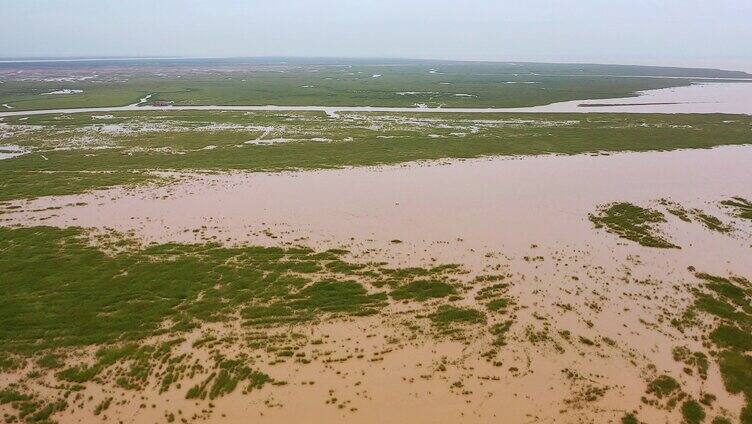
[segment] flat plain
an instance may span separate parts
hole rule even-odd
[[[418,106],[414,112],[362,112],[183,110],[171,109],[0,116],[0,323],[0,408],[6,422],[299,422],[395,422],[752,422],[752,262],[748,261],[752,245],[752,116],[735,114],[507,113],[435,113],[425,107],[519,107],[566,101],[631,97],[640,91],[680,87],[719,79],[739,85],[750,75],[727,71],[592,65],[503,64],[416,61],[270,60],[85,62],[73,64],[24,63],[0,65],[0,103],[6,112],[140,104],[229,105]]]

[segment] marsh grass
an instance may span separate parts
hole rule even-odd
[[[752,119],[735,116],[730,124],[724,115],[662,115],[492,114],[347,114],[335,121],[320,113],[242,112],[169,111],[114,113],[112,123],[136,129],[129,133],[105,133],[92,128],[103,125],[89,114],[34,116],[23,122],[18,117],[6,119],[8,133],[2,143],[21,145],[32,153],[3,161],[0,170],[0,201],[49,195],[72,194],[98,188],[158,181],[149,171],[161,170],[206,172],[236,170],[255,172],[395,164],[412,161],[492,156],[556,154],[626,151],[654,151],[750,143],[749,125]],[[270,137],[291,138],[289,142],[267,145],[244,144],[263,136],[258,128],[284,128]],[[448,132],[444,138],[435,139],[428,136],[449,126],[464,135],[455,137]],[[165,126],[157,131],[140,131],[150,126]]]
[[[327,60],[314,62],[286,58],[284,63],[277,61],[259,63],[255,60],[227,63],[224,59],[217,61],[192,61],[176,67],[173,62],[155,67],[129,64],[126,70],[118,66],[110,69],[87,63],[89,73],[96,72],[98,76],[93,80],[68,82],[7,78],[0,87],[0,98],[17,110],[52,108],[94,107],[133,104],[148,94],[153,94],[151,101],[168,101],[180,105],[254,105],[265,104],[288,105],[333,105],[412,106],[416,101],[435,106],[487,107],[492,106],[520,107],[587,98],[609,98],[629,96],[638,91],[689,85],[693,79],[665,78],[660,76],[693,76],[700,80],[704,77],[744,77],[744,73],[642,67],[638,66],[545,64],[469,63],[403,60],[391,60],[386,64],[365,60]],[[84,90],[76,95],[46,96],[40,94],[62,88]],[[66,74],[75,75],[81,70],[72,65],[52,70],[52,76],[63,70]],[[652,78],[629,78],[628,75],[656,75]],[[532,80],[536,84],[506,84],[506,82],[528,82]],[[458,97],[454,93],[468,93],[474,97]],[[400,92],[427,93],[401,96]],[[440,73],[428,72],[433,68],[441,69]],[[624,76],[603,78],[603,74]],[[379,78],[370,78],[375,74],[383,75]],[[444,87],[439,82],[450,83]]]
[[[248,385],[243,391],[247,392],[254,389],[259,389],[272,380],[268,375],[262,372],[256,371],[245,365],[242,360],[222,360],[216,368],[220,371],[211,374],[205,380],[190,388],[186,394],[187,399],[208,399],[212,400],[233,392],[239,383],[244,382]]]
[[[456,293],[455,288],[451,285],[442,281],[428,280],[416,280],[391,291],[390,296],[396,300],[408,300],[425,301],[430,299],[447,297]]]
[[[455,324],[476,324],[485,323],[486,317],[484,313],[476,309],[464,307],[460,307],[449,305],[441,305],[434,313],[429,316],[433,323],[438,326],[449,326]]]
[[[714,216],[710,215],[703,211],[699,209],[693,209],[692,213],[694,217],[707,228],[713,231],[726,234],[731,232],[732,228],[728,225],[723,223],[721,220]]]
[[[245,341],[249,349],[263,349],[279,358],[298,357],[307,337],[284,333],[274,336],[265,332],[295,324],[312,324],[322,320],[378,314],[389,304],[389,298],[422,300],[447,298],[457,291],[443,280],[464,272],[459,266],[451,264],[425,268],[387,268],[382,264],[356,264],[343,261],[344,250],[314,251],[305,247],[225,247],[218,244],[156,244],[143,247],[117,232],[92,237],[84,228],[32,227],[28,228],[0,228],[0,286],[5,294],[0,300],[0,363],[5,371],[18,370],[26,364],[36,365],[35,373],[56,380],[61,394],[88,384],[98,384],[127,391],[141,391],[156,383],[160,394],[177,387],[184,379],[200,377],[200,381],[185,392],[188,399],[213,400],[233,392],[240,386],[245,394],[268,383],[284,384],[273,379],[247,357],[227,358],[219,354],[223,346],[238,342],[207,332],[189,345],[191,351],[206,350],[214,360],[197,364],[190,354],[176,350],[187,341],[181,335],[210,323],[219,323],[242,318],[242,328],[251,332]],[[0,391],[0,403],[11,403],[19,418],[29,422],[49,419],[68,404],[20,388],[7,387]],[[473,309],[442,307],[431,317],[437,325],[485,323],[484,313]],[[104,398],[92,410],[101,414],[111,405]],[[78,355],[94,347],[93,357]]]
[[[682,404],[681,409],[682,415],[686,424],[699,424],[705,420],[706,414],[702,406],[696,401],[692,399],[689,399]]]
[[[736,196],[731,199],[722,201],[721,204],[728,207],[733,209],[735,211],[735,215],[743,219],[752,220],[752,202],[744,198]]]
[[[724,223],[718,218],[709,214],[698,208],[694,208],[690,210],[679,204],[665,199],[661,199],[657,202],[666,208],[666,211],[683,221],[689,223],[694,219],[698,221],[704,226],[710,230],[725,234],[730,233],[733,229],[731,226]]]
[[[666,222],[664,214],[658,211],[641,207],[630,203],[622,202],[602,206],[596,214],[590,214],[589,218],[596,228],[605,228],[608,232],[613,233],[622,238],[636,242],[643,246],[659,248],[680,248],[660,235],[657,225]]]
[[[106,254],[86,238],[84,230],[77,228],[32,227],[14,229],[0,228],[0,285],[6,294],[0,300],[0,350],[7,352],[33,352],[68,346],[78,346],[135,341],[158,334],[185,331],[207,322],[225,321],[238,310],[248,326],[310,321],[323,315],[346,315],[361,316],[376,313],[386,304],[387,294],[383,292],[370,293],[359,279],[381,286],[385,281],[402,288],[394,291],[397,297],[429,298],[454,293],[454,289],[446,283],[423,278],[459,272],[457,265],[422,268],[392,269],[377,265],[349,264],[341,260],[339,251],[316,252],[305,247],[267,248],[254,246],[224,247],[217,244],[156,244],[142,249],[132,247]],[[75,382],[97,373],[97,366],[63,374]],[[119,235],[113,235],[110,240],[99,240],[103,244],[130,245]],[[101,361],[108,361],[119,352],[101,352]]]
[[[661,375],[656,378],[648,384],[647,393],[653,394],[660,399],[661,398],[669,397],[670,396],[680,389],[680,384],[673,377],[666,375]]]
[[[696,277],[704,283],[703,289],[694,291],[695,298],[694,309],[714,316],[716,320],[714,327],[708,334],[708,339],[720,350],[713,356],[720,369],[727,392],[734,394],[743,394],[746,402],[739,418],[742,423],[752,423],[752,357],[749,353],[752,348],[752,284],[745,278],[734,276],[728,278],[704,273],[695,273]],[[697,417],[693,407],[689,410]]]

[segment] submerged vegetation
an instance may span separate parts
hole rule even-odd
[[[638,243],[646,247],[667,248],[680,248],[660,235],[655,225],[666,222],[664,214],[658,211],[641,207],[630,203],[621,202],[603,206],[599,210],[597,214],[591,214],[589,218],[596,228],[602,228],[621,237]]]
[[[315,352],[311,358],[301,349],[309,343],[307,336],[289,332],[290,326],[305,326],[325,320],[348,319],[383,314],[391,299],[424,301],[432,299],[442,303],[429,317],[437,327],[486,323],[483,311],[446,304],[459,291],[447,280],[464,271],[456,265],[440,265],[430,268],[387,268],[382,264],[344,262],[345,250],[314,251],[305,247],[226,247],[215,243],[193,244],[155,244],[144,247],[118,233],[94,234],[80,228],[31,227],[27,228],[0,228],[0,285],[5,294],[0,301],[0,363],[3,372],[16,372],[31,364],[30,377],[0,389],[0,404],[11,405],[16,414],[5,418],[34,422],[46,420],[72,404],[81,407],[85,401],[78,393],[89,384],[137,392],[156,386],[160,393],[182,389],[186,399],[210,401],[241,389],[244,393],[287,382],[276,380],[265,368],[292,358],[303,365],[323,354],[328,362],[330,353]],[[120,405],[120,395],[110,391],[92,409],[94,415],[106,415],[111,405]],[[205,327],[239,322],[242,333],[220,337]],[[53,379],[58,386],[44,396],[27,385],[37,378]],[[265,364],[255,352],[263,352],[275,359]],[[246,346],[238,354],[231,347]],[[204,334],[195,340],[197,331]]]
[[[745,278],[734,276],[727,278],[698,272],[696,276],[704,285],[694,292],[695,302],[690,311],[691,314],[704,313],[714,318],[712,330],[707,334],[707,338],[718,350],[713,352],[713,358],[719,367],[727,391],[733,394],[743,394],[746,400],[746,405],[741,412],[740,423],[752,423],[752,357],[749,352],[752,348],[752,283]],[[695,419],[705,417],[697,409],[697,405],[689,405],[681,410]]]
[[[698,208],[694,208],[689,210],[680,204],[665,199],[661,199],[657,202],[664,206],[669,213],[677,217],[684,222],[691,223],[694,219],[710,230],[726,234],[732,232],[733,228],[729,225],[724,223],[718,218]]]
[[[408,299],[412,300],[423,301],[434,298],[442,298],[456,293],[456,291],[451,285],[441,281],[423,280],[418,280],[409,283],[392,291],[391,296],[396,300],[404,300]]]
[[[439,276],[452,271],[454,267],[410,268],[405,272],[376,265],[353,265],[342,261],[339,251],[316,252],[304,247],[224,247],[217,244],[161,244],[109,254],[91,244],[83,230],[76,228],[31,227],[15,229],[0,228],[0,283],[6,294],[0,301],[0,340],[3,352],[35,352],[56,347],[101,344],[137,340],[157,334],[178,332],[194,328],[202,322],[225,321],[238,312],[250,326],[287,322],[309,321],[325,314],[366,315],[377,312],[385,303],[387,296],[384,292],[369,293],[360,279],[380,286],[383,281],[399,281],[402,286],[391,293],[394,298],[422,300],[433,297],[442,297],[455,292],[447,283],[420,279],[412,281],[417,276]],[[104,243],[122,243],[116,235]]]
[[[658,210],[643,207],[625,202],[618,202],[601,206],[597,213],[588,216],[597,229],[604,228],[609,232],[647,247],[666,248],[681,248],[661,234],[659,225],[667,222],[665,214]],[[735,228],[731,225],[703,210],[698,208],[689,209],[678,203],[663,198],[658,200],[657,204],[663,206],[667,212],[685,223],[697,222],[709,230],[722,234],[734,236]],[[736,207],[744,207],[743,199],[739,198],[733,200],[720,202],[725,206]],[[743,210],[736,215],[742,217]]]
[[[485,314],[478,310],[471,308],[466,308],[449,305],[442,305],[430,317],[433,323],[439,326],[446,326],[454,324],[476,324],[485,322],[486,318]]]
[[[705,419],[706,415],[703,408],[697,401],[691,399],[686,401],[682,405],[681,410],[684,421],[688,424],[699,424]]]
[[[721,233],[728,233],[732,231],[731,227],[723,223],[721,220],[714,216],[708,214],[698,209],[693,209],[692,213],[700,223],[701,223],[707,228],[714,231]]]
[[[731,199],[722,201],[721,204],[728,207],[733,209],[738,217],[749,220],[752,220],[752,202],[744,198],[736,196]]]

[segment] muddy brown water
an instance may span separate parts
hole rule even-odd
[[[26,211],[83,202],[88,205],[34,213],[8,213],[11,224],[44,218],[45,225],[75,225],[133,231],[146,241],[192,241],[196,235],[184,231],[207,226],[205,233],[226,241],[264,243],[299,240],[316,247],[350,245],[354,241],[393,252],[401,263],[426,261],[432,257],[442,262],[468,262],[478,252],[500,251],[523,252],[532,244],[622,248],[617,237],[593,230],[587,216],[601,204],[624,200],[647,206],[664,197],[689,207],[698,207],[728,220],[727,211],[719,209],[718,201],[734,196],[752,197],[752,146],[731,146],[711,149],[601,155],[547,156],[479,159],[351,169],[269,173],[236,173],[184,176],[183,181],[163,187],[130,190],[118,188],[79,196],[47,197],[23,203]],[[747,248],[742,229],[734,239],[694,225],[671,221],[666,227],[673,239],[684,248],[680,251],[658,251],[662,256],[682,258],[699,266],[725,271],[752,272],[752,264],[739,261],[726,265],[727,258],[740,258]]]
[[[352,251],[352,261],[383,260],[399,266],[458,263],[477,274],[498,268],[513,275],[510,293],[521,306],[513,332],[518,338],[501,352],[502,367],[493,366],[476,356],[483,336],[469,343],[404,338],[383,360],[308,365],[280,364],[264,370],[290,384],[246,395],[236,393],[216,401],[216,411],[207,422],[238,422],[251,418],[260,422],[400,422],[618,422],[624,411],[640,407],[640,418],[652,422],[676,422],[679,412],[656,409],[642,404],[646,381],[658,371],[679,377],[685,390],[697,399],[702,391],[719,396],[715,409],[738,413],[743,399],[726,393],[717,368],[712,365],[707,381],[682,374],[682,365],[671,358],[671,347],[682,344],[700,350],[702,344],[655,321],[664,308],[682,309],[692,297],[674,292],[673,283],[694,281],[686,268],[691,265],[706,272],[752,276],[752,226],[731,216],[717,202],[732,196],[752,197],[752,146],[735,146],[701,150],[593,155],[524,157],[442,161],[379,167],[297,172],[263,173],[187,174],[168,186],[105,190],[83,195],[53,197],[17,202],[24,210],[4,213],[2,225],[80,226],[131,231],[144,242],[192,241],[215,237],[223,243],[301,244],[320,249],[344,247]],[[660,229],[682,249],[648,249],[594,228],[587,216],[602,204],[621,200],[658,208],[657,200],[663,198],[704,210],[735,226],[733,234],[722,234],[670,217]],[[397,310],[383,318],[326,323],[296,331],[332,337],[326,347],[343,353],[365,348],[366,353],[383,349],[388,338],[400,334],[400,316]],[[181,390],[163,394],[148,391],[139,395],[161,406],[133,414],[134,404],[113,406],[108,416],[130,422],[161,421],[167,408],[198,412],[204,406],[185,400]],[[542,315],[555,333],[561,329],[596,340],[605,336],[618,341],[617,347],[566,344],[566,353],[558,353],[547,344],[530,346],[523,341],[526,327],[540,329]],[[608,387],[605,397],[583,404],[570,402],[585,386],[562,377],[563,369],[575,369],[596,385]],[[92,416],[88,410],[74,410],[61,415],[61,422],[84,422]],[[344,411],[325,403],[330,391],[351,402]],[[454,364],[445,375],[432,372],[442,356]],[[452,382],[463,380],[466,393],[451,389]],[[102,396],[98,388],[88,388],[87,395]],[[570,313],[557,307],[563,303],[574,305]],[[586,306],[595,300],[602,306],[598,311]],[[539,262],[524,259],[536,255],[546,259]],[[314,387],[300,383],[315,379]],[[62,209],[32,211],[57,206]]]

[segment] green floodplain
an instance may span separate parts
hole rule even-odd
[[[741,72],[715,70],[613,65],[475,62],[400,60],[291,59],[184,60],[71,62],[60,64],[31,63],[27,64],[0,63],[0,102],[18,110],[115,106],[133,104],[151,93],[150,101],[172,102],[176,105],[268,105],[375,106],[412,106],[417,103],[433,107],[526,107],[570,100],[632,97],[637,91],[682,86],[711,79],[752,79],[752,75]],[[73,95],[50,94],[61,90],[77,90]]]

